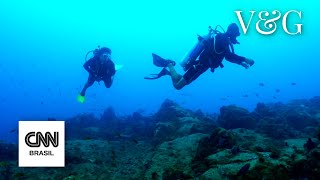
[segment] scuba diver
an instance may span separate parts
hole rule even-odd
[[[115,65],[111,59],[111,51],[109,48],[103,47],[97,49],[93,51],[88,51],[87,55],[91,52],[93,52],[94,56],[90,59],[84,63],[83,67],[84,67],[86,71],[88,71],[89,75],[88,79],[81,92],[79,96],[78,97],[78,101],[82,103],[85,101],[85,94],[88,87],[92,86],[95,81],[100,82],[101,80],[104,81],[106,88],[110,88],[111,87],[116,70],[115,69]]]
[[[199,77],[199,76],[210,68],[213,73],[215,68],[219,67],[223,68],[222,60],[225,58],[227,61],[241,65],[247,69],[254,64],[253,60],[235,54],[233,46],[235,44],[240,44],[236,38],[240,35],[239,28],[234,22],[228,26],[227,32],[222,33],[216,29],[222,26],[218,26],[213,30],[210,26],[208,35],[204,36],[198,36],[198,42],[194,48],[188,53],[181,63],[181,66],[184,68],[185,74],[181,75],[177,73],[174,67],[175,66],[175,62],[171,60],[167,60],[155,54],[152,54],[153,60],[154,65],[164,68],[157,74],[152,74],[144,78],[150,80],[157,79],[165,75],[170,75],[172,80],[173,86],[178,90],[189,84]],[[198,60],[195,59],[199,56]],[[166,70],[168,66],[169,70]]]

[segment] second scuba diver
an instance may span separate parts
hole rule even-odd
[[[111,51],[109,48],[103,47],[93,51],[94,55],[92,58],[85,62],[86,63],[82,66],[88,71],[89,75],[89,76],[87,81],[78,97],[78,101],[80,102],[84,102],[85,100],[85,94],[88,87],[92,86],[95,81],[100,82],[101,80],[104,81],[106,88],[110,88],[111,87],[116,70],[115,69],[115,65],[111,59]]]
[[[228,26],[227,32],[223,33],[219,33],[219,32],[210,28],[208,36],[204,37],[199,36],[198,39],[199,41],[196,47],[189,53],[181,64],[186,72],[182,75],[178,74],[174,68],[175,62],[171,60],[166,60],[155,54],[153,54],[153,61],[154,65],[158,66],[163,68],[159,74],[152,74],[149,76],[145,77],[145,79],[157,79],[165,75],[170,75],[172,80],[173,85],[177,90],[181,89],[192,82],[199,77],[199,76],[210,68],[212,72],[218,67],[223,67],[222,62],[224,58],[228,61],[234,63],[241,65],[247,69],[254,64],[253,60],[235,54],[233,48],[233,44],[239,44],[236,38],[240,35],[239,28],[234,22]],[[218,34],[214,37],[212,37],[213,32]],[[195,59],[199,56],[198,60]],[[229,47],[229,46],[231,47],[231,52]],[[165,69],[169,67],[169,70]]]

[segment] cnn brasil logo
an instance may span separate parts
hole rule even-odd
[[[64,121],[19,121],[19,167],[64,167],[65,163],[65,139],[64,132],[65,130],[64,125]]]
[[[294,23],[293,25],[295,30],[291,31],[288,30],[288,18],[291,17],[300,20],[302,19],[302,12],[300,11],[294,10],[290,10],[282,13],[278,10],[273,10],[271,13],[267,11],[261,11],[256,13],[256,11],[248,11],[250,12],[250,16],[249,20],[244,20],[243,16],[242,11],[235,11],[236,14],[239,21],[244,34],[246,34],[248,30],[254,16],[257,15],[258,19],[255,25],[255,28],[260,34],[265,35],[270,35],[274,33],[277,29],[277,21],[280,21],[284,32],[290,35],[297,35],[302,33],[302,23]],[[263,28],[261,28],[261,25],[263,25]]]

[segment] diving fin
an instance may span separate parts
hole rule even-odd
[[[78,102],[83,103],[85,102],[85,96],[82,96],[80,93],[77,98]]]
[[[165,75],[170,75],[170,72],[165,68],[164,68],[159,72],[161,73],[155,74],[151,74],[148,76],[144,77],[144,79],[152,80],[157,79]]]
[[[175,63],[175,62],[171,60],[167,60],[153,53],[152,52],[153,59],[153,63],[155,66],[162,67],[166,67],[171,63],[172,63],[174,67]]]
[[[121,64],[115,64],[115,70],[117,71],[123,68],[123,65]]]

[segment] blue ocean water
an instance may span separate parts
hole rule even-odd
[[[17,134],[9,132],[17,127],[17,120],[65,119],[80,113],[92,112],[98,115],[107,107],[112,106],[119,115],[126,115],[138,110],[147,114],[156,112],[162,102],[167,98],[174,100],[186,108],[197,109],[210,113],[219,112],[219,108],[224,105],[233,104],[253,110],[257,102],[286,102],[292,99],[307,98],[319,95],[319,58],[317,58],[317,49],[319,24],[317,23],[316,2],[288,1],[223,1],[219,2],[209,1],[186,2],[182,1],[86,1],[35,1],[0,1],[0,47],[1,58],[0,65],[1,85],[0,102],[1,116],[0,137],[5,140],[10,139]],[[254,66],[246,70],[242,67],[225,61],[223,69],[218,68],[214,73],[206,72],[194,82],[179,91],[173,88],[170,78],[166,77],[153,81],[143,80],[144,76],[162,70],[152,65],[152,52],[179,62],[197,41],[197,34],[206,34],[209,26],[221,25],[225,30],[231,22],[240,23],[234,11],[239,10],[248,13],[252,10],[259,11],[266,10],[270,12],[275,9],[284,13],[290,10],[303,11],[301,20],[294,15],[288,25],[294,31],[294,23],[303,23],[302,34],[294,36],[283,33],[281,22],[277,22],[278,28],[274,35],[265,36],[258,33],[255,29],[256,16],[253,20],[246,35],[242,34],[238,39],[242,43],[235,46],[236,54],[256,60]],[[82,67],[86,53],[94,49],[99,45],[112,48],[112,58],[116,64],[122,64],[123,68],[117,72],[112,87],[107,89],[101,84],[95,83],[87,92],[87,101],[83,104],[77,103],[76,98],[87,79],[88,74]],[[183,73],[182,67],[177,66],[177,72]],[[265,86],[258,86],[261,82]]]

